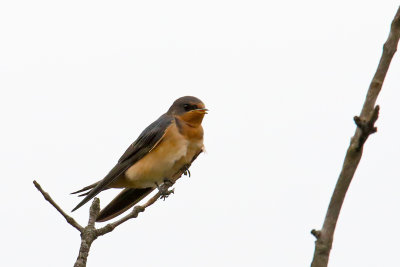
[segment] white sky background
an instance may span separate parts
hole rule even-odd
[[[3,185],[0,190],[2,240],[0,246],[3,266],[72,266],[79,250],[80,235],[46,202],[32,185],[35,178],[67,212],[80,201],[69,193],[103,178],[125,150],[144,128],[168,109],[174,99],[184,95],[193,95],[201,98],[210,110],[204,121],[206,154],[201,155],[191,167],[192,178],[183,177],[176,185],[176,193],[165,202],[159,201],[140,216],[94,242],[87,266],[310,266],[315,244],[309,230],[320,228],[350,140],[356,128],[351,118],[359,113],[370,81],[378,63],[398,1],[274,1],[212,1],[4,1],[0,2],[0,107],[2,128],[0,141]],[[368,139],[362,160],[349,191],[339,220],[329,266],[400,266],[400,208],[399,131],[400,55],[396,53],[378,101],[381,106],[381,115],[377,123],[378,133]],[[82,224],[86,224],[89,204],[72,214]],[[117,194],[117,190],[100,193],[102,206]]]

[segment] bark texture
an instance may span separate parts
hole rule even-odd
[[[332,246],[333,238],[335,229],[341,208],[343,204],[345,196],[361,158],[364,144],[369,135],[377,131],[374,125],[379,116],[379,106],[375,106],[376,101],[381,89],[392,59],[397,49],[400,36],[400,6],[391,24],[391,28],[388,38],[383,47],[383,52],[378,67],[369,87],[367,94],[360,116],[355,116],[354,120],[357,126],[354,136],[352,138],[345,157],[342,169],[329,204],[325,219],[321,230],[312,230],[311,232],[316,238],[314,255],[311,267],[324,267],[328,266],[329,256]]]

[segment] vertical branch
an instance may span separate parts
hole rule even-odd
[[[89,215],[88,225],[85,227],[81,234],[81,243],[79,253],[76,261],[74,265],[74,267],[85,267],[91,246],[93,242],[98,236],[97,231],[95,227],[95,222],[98,215],[100,211],[100,202],[98,198],[95,198],[90,208]]]
[[[352,138],[344,160],[343,166],[333,193],[321,231],[313,230],[311,232],[316,238],[314,255],[311,267],[326,267],[328,264],[330,251],[332,246],[333,238],[336,225],[345,196],[358,165],[361,159],[363,146],[369,135],[377,131],[374,125],[378,117],[379,111],[379,106],[375,106],[376,101],[381,89],[392,59],[396,51],[400,36],[400,6],[392,22],[390,32],[388,38],[383,47],[382,55],[378,67],[369,87],[368,91],[360,116],[354,118],[357,128]]]

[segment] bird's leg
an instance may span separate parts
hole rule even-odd
[[[188,164],[185,164],[181,169],[180,171],[182,171],[184,175],[191,177],[191,172],[190,174],[189,167],[192,165]]]
[[[156,185],[160,193],[160,199],[161,199],[165,200],[172,192],[172,194],[174,193],[174,189],[169,190],[169,186],[170,188],[173,184],[173,182],[166,178],[165,177],[163,184],[159,185],[156,182]]]

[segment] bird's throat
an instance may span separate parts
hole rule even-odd
[[[191,111],[179,116],[177,116],[179,120],[191,127],[195,127],[195,128],[201,125],[203,119],[205,114],[200,112],[195,111]]]

